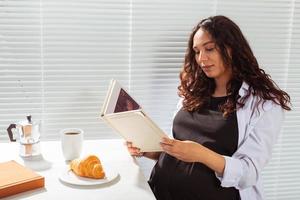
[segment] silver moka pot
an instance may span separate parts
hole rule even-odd
[[[36,122],[32,121],[30,114],[28,117],[27,115],[27,120],[21,121],[14,124],[10,124],[8,128],[7,129],[9,137],[12,142],[18,141],[20,145],[20,150],[19,152],[20,156],[25,157],[39,155],[40,153],[40,122]]]

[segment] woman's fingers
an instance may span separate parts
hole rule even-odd
[[[142,156],[143,154],[140,150],[139,148],[133,146],[132,143],[133,142],[126,141],[125,144],[126,145],[129,152],[132,156]]]
[[[132,147],[132,142],[128,141],[125,141],[125,145],[128,147]]]
[[[161,143],[165,145],[168,145],[173,146],[176,141],[175,139],[171,139],[167,138],[164,137],[164,139],[163,137]]]
[[[135,147],[130,147],[132,148],[129,148],[132,153],[140,153],[140,149]]]

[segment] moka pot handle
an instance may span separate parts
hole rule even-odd
[[[11,142],[15,142],[17,140],[15,139],[14,139],[12,131],[12,129],[15,129],[16,128],[16,124],[10,124],[8,128],[7,129],[8,134]]]

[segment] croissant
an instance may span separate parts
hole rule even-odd
[[[71,161],[70,166],[71,170],[77,175],[79,176],[97,179],[101,179],[105,177],[105,173],[102,166],[100,161],[98,157],[94,155],[90,155],[82,159],[78,158]]]

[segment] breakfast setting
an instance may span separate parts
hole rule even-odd
[[[49,199],[59,191],[60,195],[68,198],[75,194],[80,198],[98,195],[110,197],[110,199],[118,199],[129,190],[134,190],[142,196],[149,199],[154,199],[150,189],[146,180],[134,158],[130,156],[124,144],[124,140],[120,139],[84,140],[84,130],[78,128],[66,128],[59,131],[60,137],[60,141],[41,141],[40,139],[42,122],[34,120],[34,116],[26,116],[26,120],[9,125],[7,131],[11,143],[4,143],[0,145],[0,152],[8,152],[0,157],[0,199]],[[89,194],[93,190],[94,195]],[[120,191],[115,194],[115,190]]]

